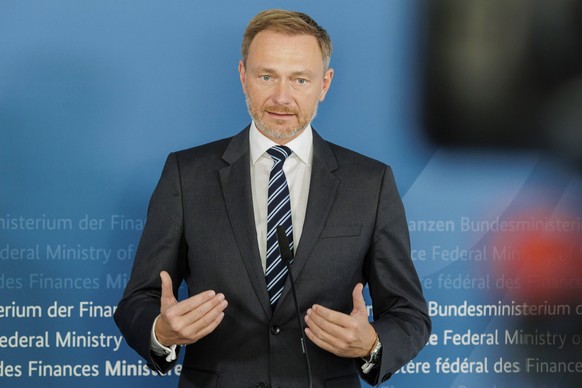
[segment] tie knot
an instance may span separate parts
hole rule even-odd
[[[288,147],[280,145],[277,145],[267,150],[267,153],[274,159],[275,163],[282,162],[283,162],[287,159],[286,158],[290,156],[292,152]]]

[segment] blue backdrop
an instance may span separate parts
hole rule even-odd
[[[227,2],[161,1],[1,1],[0,10],[0,385],[25,387],[52,386],[102,387],[106,384],[144,387],[176,384],[176,377],[127,376],[128,366],[137,364],[140,374],[147,373],[137,355],[122,341],[110,315],[122,294],[145,218],[147,203],[158,178],[167,153],[234,134],[250,122],[236,71],[242,34],[249,20],[260,10],[277,7],[306,11],[328,30],[334,42],[334,83],[313,124],[326,139],[391,164],[408,214],[415,262],[433,315],[434,334],[425,351],[383,386],[455,387],[556,386],[581,373],[580,335],[565,325],[538,326],[540,321],[524,321],[514,307],[508,314],[482,306],[516,306],[540,284],[527,282],[514,273],[524,254],[509,254],[515,245],[530,247],[534,221],[568,230],[568,246],[580,256],[580,240],[570,240],[571,233],[580,236],[580,178],[547,157],[535,153],[503,154],[473,150],[456,154],[429,144],[423,135],[420,117],[420,59],[421,3],[412,0]],[[582,314],[580,306],[547,312],[556,303],[536,294],[537,299],[526,299],[562,323]],[[514,279],[523,280],[521,284],[508,287],[508,266]],[[549,250],[535,246],[533,257],[544,256]],[[573,282],[564,287],[571,292],[579,291],[581,284]],[[526,342],[518,334],[531,334],[532,348]],[[87,344],[74,340],[90,336],[95,340]],[[78,377],[59,377],[72,372]],[[541,240],[555,243],[553,236]]]

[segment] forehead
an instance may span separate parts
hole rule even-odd
[[[248,53],[247,61],[257,65],[270,65],[264,62],[296,63],[302,63],[305,65],[323,66],[323,59],[320,47],[317,40],[314,36],[305,34],[291,36],[291,35],[270,30],[265,30],[258,33],[251,42]]]

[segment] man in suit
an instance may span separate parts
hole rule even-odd
[[[140,242],[129,283],[114,317],[127,341],[157,371],[166,372],[175,362],[179,345],[187,346],[179,386],[189,387],[306,387],[310,380],[315,387],[360,387],[359,376],[373,385],[388,378],[419,352],[428,339],[430,324],[418,277],[411,261],[408,233],[404,210],[389,166],[325,141],[310,127],[319,102],[323,101],[335,75],[329,65],[332,44],[326,31],[306,14],[271,9],[257,14],[245,31],[238,73],[253,123],[234,137],[170,154],[150,202],[147,223]],[[278,241],[274,235],[275,226],[283,226],[293,255],[291,270],[304,329],[299,326],[288,272],[279,255]],[[370,324],[362,292],[364,284],[368,284],[373,304],[374,322]],[[186,281],[190,297],[178,302],[175,297],[180,282]],[[306,367],[300,336],[302,329],[308,338],[306,346],[311,368]]]

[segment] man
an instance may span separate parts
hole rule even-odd
[[[310,124],[330,87],[334,72],[329,66],[332,45],[326,31],[305,14],[272,9],[258,14],[250,23],[244,35],[239,74],[253,123],[234,137],[176,153],[170,154],[151,200],[147,219],[130,280],[114,317],[128,343],[156,370],[166,372],[176,360],[176,345],[187,345],[180,381],[182,387],[306,387],[311,380],[314,387],[359,387],[359,375],[372,385],[385,380],[425,346],[431,327],[418,278],[411,260],[406,218],[389,166],[324,141]],[[296,284],[297,300],[305,327],[310,368],[306,367],[288,271],[281,259],[276,227],[281,225],[293,256],[291,271]],[[370,324],[361,289],[368,283],[374,311],[374,322]],[[188,286],[190,298],[178,302],[174,296],[183,279]]]

